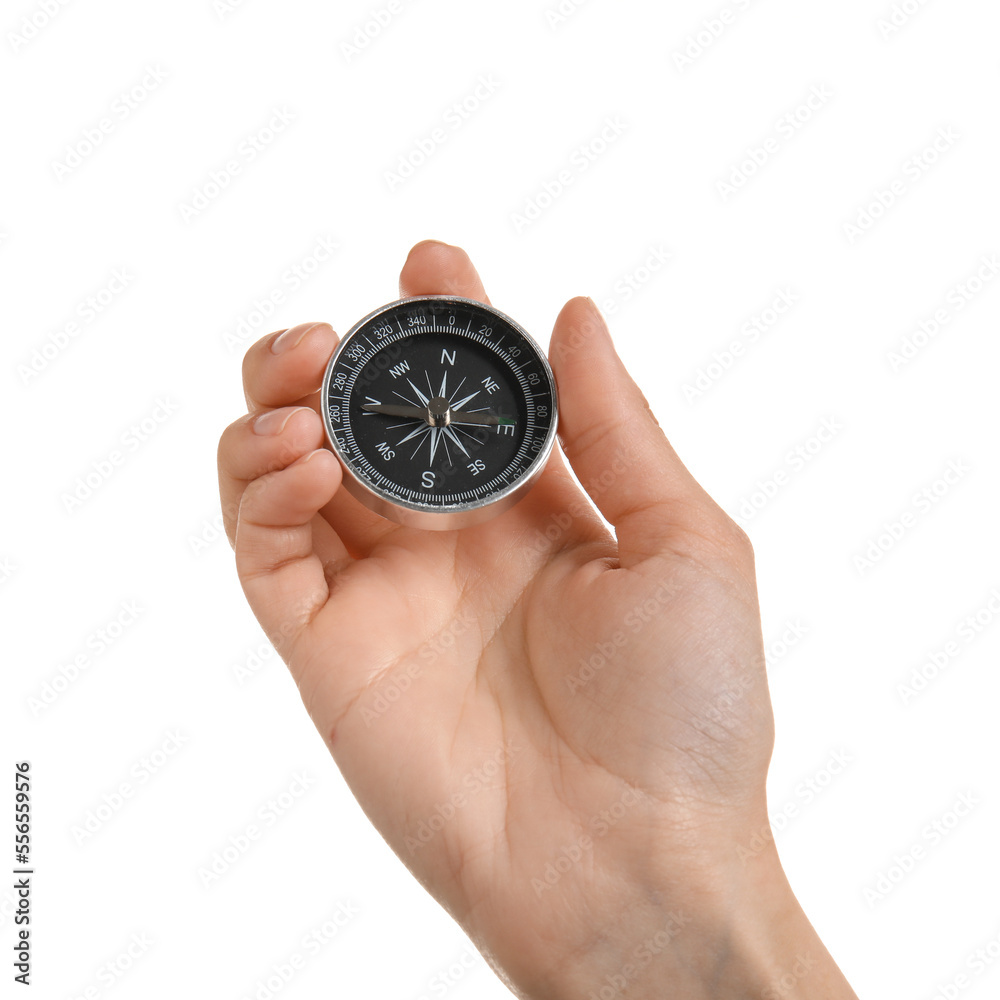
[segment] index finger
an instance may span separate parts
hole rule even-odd
[[[318,393],[327,363],[337,345],[338,339],[331,326],[324,322],[310,322],[277,332],[259,340],[248,350],[243,363],[243,378],[244,392],[249,412],[254,413],[264,409],[296,405],[307,405],[319,411]]]
[[[399,283],[400,295],[405,296],[435,294],[456,295],[490,304],[482,281],[468,254],[462,248],[434,240],[425,240],[415,245],[410,251],[401,271]]]

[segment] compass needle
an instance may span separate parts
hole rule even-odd
[[[363,404],[361,408],[366,413],[377,413],[386,415],[408,417],[421,420],[426,419],[427,412],[425,407],[405,406],[399,406],[394,404],[386,405],[380,404],[376,405],[370,404]]]

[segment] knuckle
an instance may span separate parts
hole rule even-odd
[[[217,451],[217,457],[220,468],[225,468],[233,466],[241,450],[245,445],[246,438],[250,423],[255,416],[248,413],[243,415],[231,423],[225,428],[220,436]]]
[[[753,554],[753,546],[750,537],[742,527],[729,517],[727,516],[725,522],[725,528],[731,545],[735,548],[747,553]]]
[[[220,467],[226,465],[242,429],[245,425],[247,417],[245,416],[229,424],[220,435],[217,451],[217,457]]]
[[[720,527],[720,540],[725,551],[730,556],[752,568],[755,562],[755,555],[752,542],[746,531],[732,519],[727,516]]]
[[[271,342],[284,331],[277,330],[262,337],[248,348],[242,360],[241,371],[244,394],[248,397],[248,402],[256,396],[255,387],[259,384],[262,365]]]
[[[246,386],[252,377],[255,358],[260,342],[257,342],[250,347],[243,356],[241,368],[241,372],[244,385]]]
[[[700,547],[704,549],[704,554],[722,558],[726,562],[735,561],[745,563],[752,567],[754,563],[754,554],[752,542],[746,531],[723,511],[719,509],[710,513],[706,511],[695,533],[700,540]]]
[[[596,421],[574,436],[567,435],[562,443],[563,449],[568,458],[572,461],[578,456],[590,453],[597,454],[600,449],[617,440],[619,435],[624,428],[625,421],[610,419]]]

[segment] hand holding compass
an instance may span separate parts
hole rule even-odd
[[[746,537],[700,487],[677,457],[624,366],[592,301],[574,298],[559,312],[550,351],[560,388],[559,433],[572,474],[557,453],[544,462],[555,434],[556,402],[546,363],[497,320],[470,260],[460,249],[433,242],[414,247],[400,277],[405,304],[340,344],[326,324],[305,325],[259,341],[244,360],[244,381],[250,413],[227,428],[219,448],[222,509],[244,591],[267,635],[288,663],[311,716],[349,786],[388,843],[522,996],[585,996],[605,989],[642,942],[669,933],[669,945],[650,957],[636,995],[661,996],[665,990],[718,1000],[760,993],[802,954],[810,955],[809,991],[839,1000],[855,997],[790,892],[772,842],[742,866],[736,851],[768,828],[765,777],[774,740],[751,552]],[[382,518],[356,500],[359,493],[420,519],[474,518],[511,498],[534,477],[532,492],[500,517],[445,532],[417,530]],[[614,819],[599,836],[593,820],[606,814]],[[434,295],[441,287],[474,301]]]

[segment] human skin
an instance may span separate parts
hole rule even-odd
[[[457,921],[515,995],[526,998],[856,997],[793,896],[771,838],[764,787],[774,737],[751,544],[685,469],[619,358],[600,313],[588,298],[573,298],[556,318],[549,351],[560,399],[559,444],[527,498],[484,525],[436,533],[398,526],[368,511],[341,487],[341,465],[325,446],[317,390],[338,338],[328,324],[304,324],[263,338],[243,361],[248,413],[226,428],[219,445],[222,510],[246,598],[297,682],[305,707],[363,809],[402,861]],[[464,250],[427,240],[413,247],[400,274],[401,295],[448,293],[488,301],[480,279]]]

